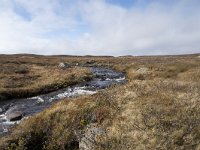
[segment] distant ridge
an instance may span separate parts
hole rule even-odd
[[[109,56],[103,55],[98,56],[96,55],[48,55],[32,54],[24,53],[20,53],[18,54],[0,54],[0,57],[9,56],[16,56],[23,57],[21,56],[34,57],[47,57],[45,56],[50,57],[104,57],[108,58],[117,57],[158,57],[156,56],[163,57],[189,57],[200,56],[200,53],[189,54],[185,54],[171,55],[136,55],[138,56],[132,55],[125,55],[117,56],[113,56],[107,55]]]

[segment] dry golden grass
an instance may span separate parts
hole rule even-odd
[[[160,80],[157,81],[132,81],[127,85],[123,87],[122,86],[123,92],[116,92],[116,96],[115,100],[117,101],[121,111],[115,118],[113,124],[110,128],[119,129],[115,136],[111,131],[110,135],[114,141],[115,138],[119,142],[113,142],[113,149],[133,149],[194,149],[194,148],[198,149],[200,141],[200,134],[199,130],[200,118],[199,119],[200,111],[200,105],[199,107],[200,99],[200,85],[196,83],[185,82],[181,81],[176,81],[178,82],[167,80],[166,81]]]
[[[144,149],[183,149],[187,150],[200,149],[200,63],[199,59],[196,55],[192,56],[183,56],[143,57],[122,57],[116,58],[112,57],[107,58],[103,57],[92,58],[77,58],[80,62],[85,63],[90,59],[95,59],[95,65],[99,65],[108,66],[127,73],[127,83],[124,85],[117,85],[91,96],[83,96],[76,98],[61,101],[39,114],[24,121],[14,129],[12,133],[5,137],[1,138],[0,142],[1,148],[14,149],[35,149],[46,149],[50,150],[63,149],[76,149],[78,145],[78,140],[76,135],[76,131],[80,131],[84,132],[88,125],[94,122],[96,126],[104,128],[107,132],[106,141],[104,140],[101,145],[97,145],[97,149],[115,149],[113,150]],[[143,72],[136,71],[141,68],[148,68]],[[92,120],[94,114],[97,119]],[[75,61],[74,57],[72,60]]]
[[[54,65],[46,63],[44,60],[43,65],[39,65],[35,62],[32,62],[26,63],[19,58],[17,59],[19,59],[17,63],[10,60],[9,62],[4,62],[4,61],[0,59],[1,62],[0,67],[0,100],[5,100],[13,98],[16,98],[27,97],[52,91],[71,85],[81,82],[85,80],[89,80],[91,77],[90,71],[86,68],[80,67],[75,67],[64,69],[62,69],[58,67],[59,61],[55,61]],[[51,63],[52,59],[48,62]],[[6,59],[9,60],[9,57]]]

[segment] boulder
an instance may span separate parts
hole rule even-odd
[[[60,63],[59,63],[58,67],[63,69],[71,67],[70,66],[70,65],[66,63],[62,62]]]
[[[6,119],[10,121],[16,121],[21,120],[23,116],[23,112],[19,111],[15,111],[17,112],[13,112],[6,115]]]
[[[79,149],[82,150],[90,150],[103,148],[105,146],[104,144],[107,138],[106,130],[104,128],[98,127],[91,126],[87,127],[87,128],[85,132],[80,139],[79,144]]]
[[[15,106],[6,111],[5,115],[7,120],[10,121],[17,121],[22,119],[23,115],[24,115],[23,110],[24,107],[22,106]]]
[[[90,60],[86,62],[86,65],[90,65],[95,63],[97,61],[93,60]]]
[[[149,68],[144,67],[142,68],[138,68],[140,69],[136,70],[136,73],[143,74],[144,74],[148,73],[149,69]]]
[[[132,79],[139,80],[145,80],[147,76],[148,77],[150,74],[151,76],[151,72],[152,73],[150,69],[146,67],[140,67],[142,68],[138,68],[137,70],[134,69],[130,70],[129,75]]]

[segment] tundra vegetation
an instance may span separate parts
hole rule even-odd
[[[23,121],[11,130],[13,131],[0,139],[0,148],[9,150],[16,149],[54,150],[58,149],[79,149],[82,145],[82,148],[105,149],[189,149],[200,149],[200,60],[199,55],[136,57],[127,56],[121,57],[97,57],[87,56],[83,57],[57,56],[12,55],[14,56],[1,56],[0,91],[3,99],[18,96],[17,92],[25,91],[22,96],[26,96],[42,92],[47,89],[54,90],[63,86],[80,82],[91,77],[91,75],[88,70],[83,68],[83,66],[100,66],[109,67],[122,72],[126,73],[127,81],[124,85],[115,85],[105,90],[101,90],[97,94],[80,96],[75,98],[65,99],[56,103],[49,108],[38,114]],[[95,135],[89,145],[84,147],[83,141],[88,138],[92,137],[86,133],[93,128],[105,130],[98,135]],[[71,68],[62,70],[57,68],[58,63],[62,61],[70,64]]]

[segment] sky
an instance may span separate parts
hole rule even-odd
[[[71,55],[112,55],[116,56],[123,55],[165,55],[200,53],[200,0],[0,0],[0,54],[28,53],[48,55],[60,54]]]

